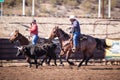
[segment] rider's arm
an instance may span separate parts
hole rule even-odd
[[[74,28],[72,26],[70,33],[70,40],[74,39],[73,38]]]
[[[38,28],[37,27],[36,25],[32,25],[32,27],[28,30],[33,31],[34,31]]]
[[[76,26],[77,28],[77,22],[75,20],[72,24],[71,34],[72,32],[72,35],[75,31]]]

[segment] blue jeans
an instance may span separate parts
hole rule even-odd
[[[74,46],[72,47],[76,47],[79,46],[79,40],[78,42],[80,35],[80,33],[79,32],[75,32],[74,34],[73,32],[73,44]]]
[[[34,46],[37,42],[38,40],[38,35],[33,35],[32,38],[32,43]]]

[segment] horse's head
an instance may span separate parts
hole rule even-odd
[[[59,32],[57,31],[59,31],[59,27],[57,26],[53,28],[49,38],[50,40],[54,39],[54,38],[59,36]]]
[[[10,40],[9,38],[10,42],[14,43],[12,42],[16,41],[20,39],[20,35],[19,30],[16,30],[10,34]]]
[[[62,29],[57,26],[58,27],[54,27],[50,35],[49,39],[51,40],[57,37],[62,40],[64,41],[69,39],[71,37],[66,33],[62,30]]]

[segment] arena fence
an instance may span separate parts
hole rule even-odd
[[[3,66],[4,63],[26,63],[25,58],[26,57],[22,56],[16,57],[17,49],[18,48],[13,47],[16,45],[11,43],[10,43],[8,38],[0,38],[0,66]],[[109,61],[111,64],[115,64],[113,63],[118,64],[120,63],[120,61],[119,60],[115,61],[117,60],[106,60],[105,57],[105,52],[101,51],[96,49],[94,52],[94,57],[88,62],[95,64],[97,63],[104,64],[102,63],[107,64]],[[72,54],[70,58],[70,60],[75,61],[73,62],[77,62],[81,61],[83,57],[82,53],[75,53],[77,54]],[[58,49],[57,53],[59,56],[60,49]],[[65,58],[63,56],[63,61],[66,62]],[[59,59],[57,59],[57,62],[59,62]]]
[[[0,48],[0,60],[7,60],[20,59],[24,59],[24,57],[23,56],[19,57],[16,57],[17,49],[15,46],[15,44],[10,43],[8,38],[0,38],[0,45],[1,43]],[[97,50],[94,52],[94,55],[93,59],[100,59],[104,58],[104,52],[99,50]],[[80,55],[77,53],[73,55],[71,55],[71,59],[81,59],[83,55],[82,54],[81,52]],[[57,54],[59,54],[60,50],[61,49],[58,49]]]

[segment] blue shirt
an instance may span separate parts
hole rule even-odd
[[[72,28],[73,26],[72,31],[72,33],[77,33],[75,32],[80,33],[81,33],[79,22],[76,20],[75,19],[72,23]]]

